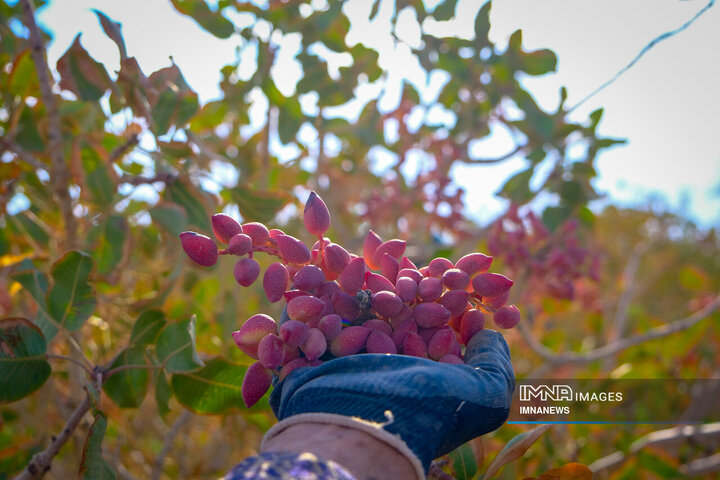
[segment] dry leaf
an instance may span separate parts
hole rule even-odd
[[[522,456],[529,448],[543,433],[549,429],[551,425],[545,424],[518,435],[509,441],[507,445],[503,448],[493,460],[489,466],[484,476],[484,479],[493,478],[504,465]]]

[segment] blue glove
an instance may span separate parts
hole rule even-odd
[[[500,333],[490,330],[482,330],[475,335],[468,344],[465,355],[466,365],[447,364],[421,358],[398,355],[364,354],[333,359],[315,367],[297,369],[276,385],[270,397],[270,405],[280,421],[299,414],[320,413],[354,417],[377,424],[384,430],[400,438],[418,459],[426,473],[432,460],[449,452],[471,439],[499,428],[508,417],[515,381],[508,346]]]

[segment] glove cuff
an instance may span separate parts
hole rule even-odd
[[[401,454],[410,462],[414,469],[418,480],[426,480],[424,469],[420,460],[400,436],[390,433],[382,427],[393,422],[390,418],[386,424],[367,421],[360,418],[328,413],[300,413],[280,421],[268,430],[262,439],[261,450],[263,450],[268,441],[289,427],[298,424],[332,424],[362,431],[391,447]]]

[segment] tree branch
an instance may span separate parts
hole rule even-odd
[[[169,173],[159,173],[152,177],[148,177],[128,175],[124,175],[119,178],[118,182],[121,184],[126,183],[135,186],[150,184],[154,183],[159,182],[167,184],[173,181],[177,178],[177,175],[167,172]]]
[[[153,370],[161,368],[164,368],[164,365],[138,364],[126,364],[114,368],[110,370],[106,371],[103,377],[105,380],[115,374],[123,371],[137,369],[142,369]]]
[[[720,453],[714,455],[693,460],[687,464],[680,466],[679,470],[684,476],[691,477],[705,475],[720,471]]]
[[[671,446],[680,444],[687,441],[700,444],[707,443],[720,438],[720,422],[716,422],[699,426],[680,426],[668,429],[652,432],[640,438],[631,444],[627,453],[617,451],[592,463],[589,467],[594,474],[620,466],[625,461],[640,450],[652,446]],[[690,462],[690,464],[681,466],[688,468],[695,462]],[[696,469],[700,465],[695,465]]]
[[[22,0],[22,7],[24,20],[29,32],[29,39],[31,50],[31,55],[35,64],[41,93],[41,97],[46,109],[48,142],[47,150],[51,160],[50,176],[52,180],[53,193],[59,205],[65,224],[67,247],[71,248],[75,244],[77,229],[77,222],[72,210],[72,201],[68,190],[70,175],[65,163],[60,117],[55,96],[52,91],[52,84],[46,56],[46,52],[41,32],[35,20],[35,12],[32,0]]]
[[[617,341],[624,336],[624,332],[627,321],[627,316],[629,307],[635,292],[635,279],[641,258],[647,248],[647,243],[641,241],[633,248],[622,275],[622,279],[624,287],[619,298],[613,322],[613,328],[608,337],[608,344]]]
[[[478,158],[474,159],[468,158],[464,158],[458,159],[462,162],[468,164],[492,164],[501,162],[508,159],[517,154],[528,146],[525,144],[521,144],[516,146],[516,148],[506,154],[499,157],[493,158]]]
[[[73,363],[79,366],[84,370],[90,375],[92,375],[93,371],[87,367],[84,363],[74,358],[68,356],[62,355],[50,354],[46,354],[46,358],[49,359],[65,360]]]
[[[531,348],[535,352],[548,362],[555,364],[565,363],[570,364],[584,364],[613,355],[631,347],[647,341],[665,337],[669,335],[689,328],[707,317],[720,307],[720,293],[708,305],[686,317],[651,329],[644,333],[613,342],[585,353],[569,352],[558,354],[541,344],[525,324],[525,322],[520,322],[518,326],[520,333]]]
[[[38,169],[47,170],[48,166],[44,164],[33,155],[12,140],[4,140],[2,143],[3,150],[7,149],[9,151],[15,154],[19,159],[32,166],[33,168]]]
[[[714,5],[715,0],[709,0],[707,4],[700,10],[689,20],[679,27],[673,30],[664,33],[656,37],[641,50],[627,65],[622,68],[612,77],[599,86],[576,104],[567,110],[566,113],[570,113],[616,81],[620,77],[629,70],[648,52],[659,43],[681,32],[686,29],[709,9]]]
[[[134,147],[139,143],[139,139],[137,134],[133,134],[122,144],[117,147],[110,153],[109,157],[109,161],[111,164],[114,163],[122,157],[126,153]]]
[[[50,444],[41,452],[34,455],[26,467],[14,480],[29,480],[42,478],[46,472],[50,470],[51,462],[60,449],[70,438],[73,432],[90,408],[90,401],[88,396],[86,395],[84,400],[72,413],[65,426],[57,436],[53,436]]]

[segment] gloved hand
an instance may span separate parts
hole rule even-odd
[[[315,367],[297,369],[276,385],[270,397],[270,405],[280,422],[267,433],[271,437],[289,424],[308,419],[314,421],[358,426],[383,438],[416,458],[426,473],[432,460],[451,451],[470,439],[497,429],[507,420],[515,382],[508,347],[500,333],[490,330],[481,330],[468,343],[465,355],[466,365],[447,364],[421,358],[397,355],[363,354],[334,359]]]

